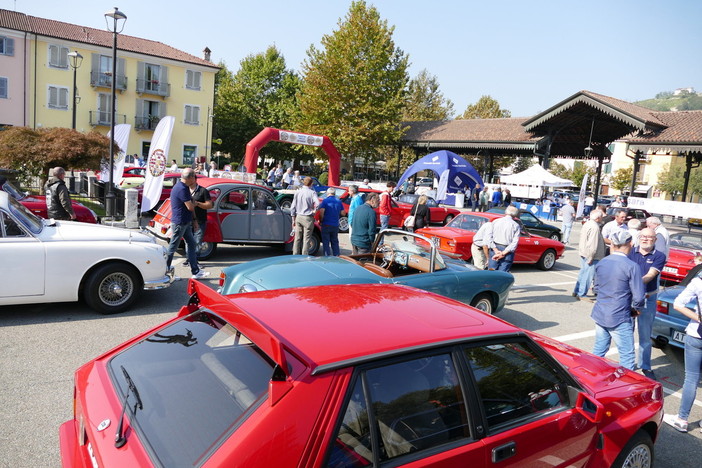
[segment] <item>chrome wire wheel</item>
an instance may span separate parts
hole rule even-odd
[[[115,307],[120,306],[130,299],[134,292],[134,283],[131,277],[123,272],[119,271],[110,274],[103,278],[99,285],[98,290],[99,298],[101,302],[110,307]]]
[[[631,451],[625,459],[622,466],[624,468],[652,468],[652,454],[649,448],[645,443],[641,443],[632,449]]]

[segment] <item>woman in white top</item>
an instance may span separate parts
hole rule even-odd
[[[667,414],[663,417],[665,422],[681,432],[688,432],[688,418],[696,396],[697,387],[699,383],[702,364],[702,339],[700,327],[702,316],[700,309],[702,302],[702,281],[701,277],[695,277],[675,300],[674,305],[675,310],[689,318],[690,322],[686,328],[685,345],[685,375],[680,406],[677,415]],[[696,302],[696,310],[689,309],[687,305],[693,298]]]

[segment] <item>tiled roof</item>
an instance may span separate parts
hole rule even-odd
[[[541,139],[526,131],[522,125],[524,118],[501,118],[497,119],[474,119],[443,121],[413,122],[403,122],[403,126],[410,126],[403,138],[403,141],[442,141],[499,142],[532,143]]]
[[[43,18],[35,17],[8,10],[0,9],[0,27],[38,34],[43,36],[74,41],[101,47],[112,48],[113,38],[112,33],[107,30],[101,30]],[[167,45],[160,42],[140,38],[124,34],[120,34],[118,38],[118,49],[132,52],[215,68],[219,68],[215,64]]]
[[[654,113],[657,118],[668,127],[658,132],[649,132],[642,134],[635,134],[623,139],[629,142],[631,148],[645,151],[649,149],[658,150],[674,149],[678,151],[690,151],[697,152],[702,151],[702,110],[692,111],[658,112]]]
[[[607,104],[612,107],[614,107],[645,122],[660,125],[665,125],[657,116],[658,112],[637,105],[632,103],[596,93],[584,90],[580,93],[582,93]]]

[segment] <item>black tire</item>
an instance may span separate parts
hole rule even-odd
[[[344,216],[343,216],[339,218],[339,232],[342,233],[347,233],[349,230],[349,226],[348,217]]]
[[[134,303],[143,289],[143,282],[135,269],[128,265],[117,263],[110,263],[98,267],[90,272],[85,282],[83,294],[86,303],[95,310],[103,314],[112,314],[124,311]]]
[[[653,467],[654,449],[653,443],[649,434],[643,430],[639,430],[629,441],[622,450],[612,465],[613,468],[649,468]]]
[[[217,242],[207,242],[203,241],[200,246],[197,256],[198,260],[207,260],[215,254],[217,250]]]
[[[549,238],[553,240],[559,241],[561,240],[561,236],[557,233],[552,233]]]
[[[471,302],[471,306],[476,308],[489,315],[494,314],[495,306],[493,302],[492,297],[487,293],[481,293],[474,298]]]
[[[449,223],[454,217],[454,216],[450,214],[445,219],[443,224],[445,225]]]
[[[552,249],[547,249],[542,255],[537,264],[538,268],[545,271],[552,269],[555,264],[556,260],[556,252]]]
[[[310,237],[310,244],[308,250],[308,255],[313,256],[317,255],[321,250],[321,239],[319,235],[314,231]]]
[[[292,199],[288,198],[284,198],[286,199],[281,200],[280,205],[281,209],[284,210],[289,211],[291,207]]]

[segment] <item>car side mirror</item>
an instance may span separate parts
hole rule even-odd
[[[605,411],[604,406],[598,401],[590,395],[584,392],[579,391],[573,387],[569,387],[569,394],[577,393],[575,400],[575,410],[589,421],[595,423],[600,423],[603,419]]]

